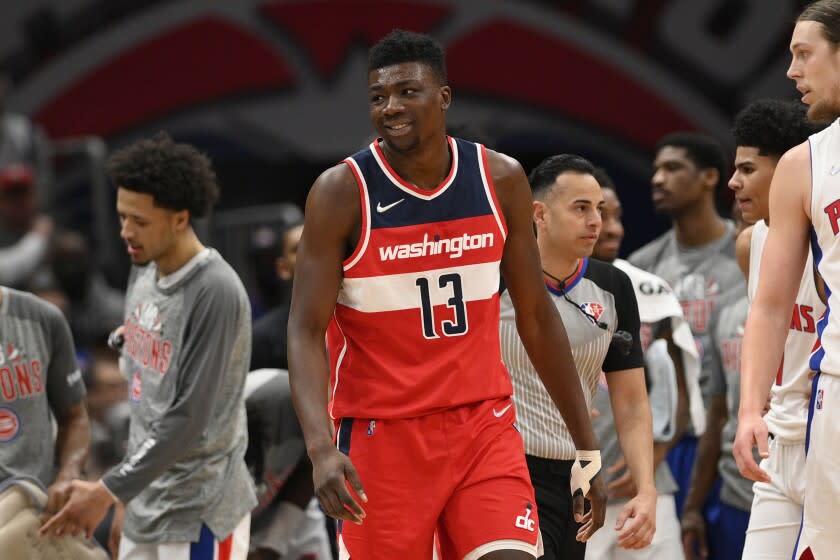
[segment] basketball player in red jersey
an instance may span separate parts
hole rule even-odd
[[[446,136],[445,115],[451,101],[442,47],[427,36],[397,30],[371,48],[369,63],[369,103],[371,119],[380,139],[324,173],[315,181],[308,198],[291,305],[288,342],[291,388],[312,463],[315,490],[325,512],[339,520],[339,558],[430,560],[435,533],[444,559],[523,560],[541,555],[536,504],[515,419],[510,378],[500,358],[499,327],[499,282],[501,273],[515,305],[519,334],[550,395],[566,421],[579,454],[572,477],[576,519],[584,524],[576,538],[586,541],[603,523],[606,493],[600,472],[600,458],[564,327],[545,290],[531,221],[532,203],[527,178],[517,161],[476,144]],[[583,494],[590,500],[591,510],[584,515]]]

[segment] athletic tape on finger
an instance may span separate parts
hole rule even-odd
[[[591,482],[599,473],[601,469],[601,458],[599,449],[589,451],[576,451],[576,457],[571,469],[570,482],[571,493],[574,497],[579,493],[585,496],[589,493]]]

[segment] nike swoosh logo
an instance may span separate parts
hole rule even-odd
[[[376,209],[378,213],[382,213],[386,212],[397,205],[404,201],[405,199],[404,198],[382,207],[381,202],[378,202]]]
[[[507,411],[507,410],[511,408],[512,404],[513,403],[509,404],[499,411],[496,411],[494,408],[493,411],[494,416],[498,418],[503,416]]]
[[[836,164],[832,166],[829,172],[829,174],[833,176],[838,174],[839,172],[840,174],[840,165],[836,165]]]

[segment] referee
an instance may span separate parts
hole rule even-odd
[[[591,409],[602,369],[606,374],[620,444],[638,491],[635,497],[624,506],[616,524],[619,546],[629,549],[643,548],[650,543],[655,532],[656,500],[653,473],[652,424],[643,371],[643,356],[639,340],[640,320],[633,287],[627,275],[609,264],[589,258],[601,228],[601,210],[604,200],[591,163],[578,156],[565,154],[547,158],[529,176],[534,198],[534,219],[546,287],[564,322],[587,402]],[[562,417],[553,405],[529,359],[516,330],[514,311],[509,292],[502,293],[500,332],[503,358],[513,381],[518,423],[524,442],[528,467],[535,491],[545,549],[544,560],[585,559],[585,542],[578,541],[579,523],[574,519],[569,481],[576,450]]]

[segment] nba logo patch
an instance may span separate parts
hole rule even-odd
[[[604,311],[604,307],[601,303],[597,302],[587,302],[580,305],[583,311],[592,315],[597,322]]]
[[[0,407],[0,443],[4,443],[12,441],[19,435],[21,424],[18,416],[11,408],[5,407]]]
[[[817,393],[816,402],[816,409],[821,410],[823,407],[823,389],[819,389]]]
[[[374,435],[376,427],[376,422],[375,420],[371,420],[368,425],[367,432],[367,436],[370,437]]]
[[[132,380],[131,388],[129,393],[129,397],[132,402],[139,402],[141,398],[142,394],[142,382],[139,370],[135,370]]]

